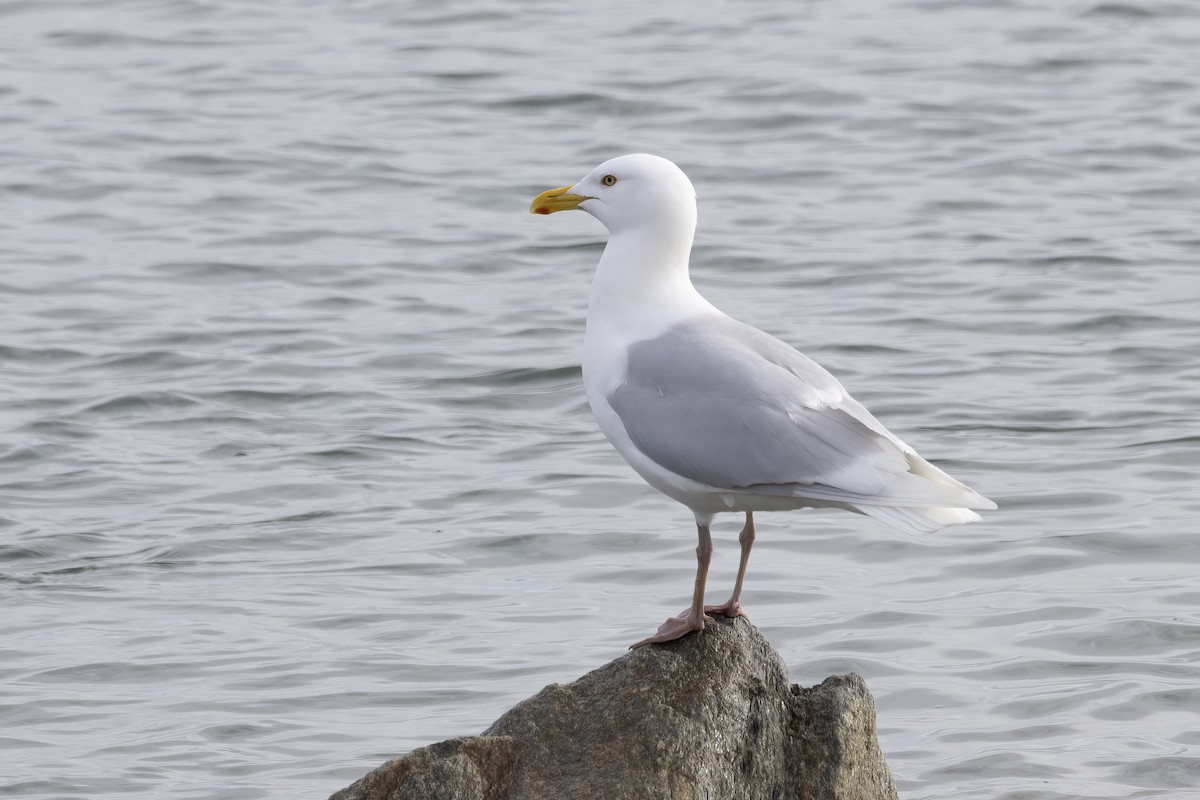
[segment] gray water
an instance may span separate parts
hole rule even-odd
[[[688,512],[644,486],[602,440],[583,399],[578,362],[587,294],[604,231],[587,215],[528,216],[528,199],[626,151],[655,151],[683,165],[701,194],[694,280],[717,305],[812,354],[920,452],[1001,503],[983,522],[916,539],[837,512],[762,515],[746,607],[804,685],[847,670],[864,674],[878,701],[880,740],[905,799],[1195,798],[1200,781],[1200,543],[1197,535],[1200,389],[1200,5],[1182,0],[945,3],[908,0],[680,5],[464,3],[0,0],[0,794],[30,798],[321,798],[391,756],[447,736],[476,733],[520,698],[609,661],[689,601],[695,536]],[[736,518],[718,521],[712,593],[726,593],[736,564]]]

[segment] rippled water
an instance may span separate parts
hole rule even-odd
[[[845,513],[764,515],[747,587],[747,607],[803,684],[849,669],[863,673],[879,701],[880,740],[906,799],[1193,798],[1200,781],[1200,537],[1196,537],[1200,334],[1200,6],[1186,2],[866,2],[681,6],[461,3],[0,0],[0,445],[0,793],[24,797],[322,797],[404,749],[481,729],[518,699],[612,659],[689,599],[694,534],[687,511],[644,487],[603,441],[583,401],[578,364],[588,283],[604,237],[586,215],[528,216],[528,198],[622,152],[646,150],[674,158],[690,173],[702,199],[694,278],[717,304],[818,357],[901,436],[1002,505],[981,524],[914,539]],[[736,564],[735,519],[718,524],[713,593],[725,592]]]

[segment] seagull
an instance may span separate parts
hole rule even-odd
[[[595,273],[588,306],[582,363],[585,392],[598,425],[613,447],[649,485],[691,509],[698,531],[697,566],[691,606],[631,647],[668,642],[704,628],[709,614],[733,617],[744,615],[740,597],[755,533],[753,512],[831,507],[864,514],[905,532],[924,532],[981,519],[972,509],[996,509],[996,505],[928,462],[892,433],[821,366],[777,338],[724,314],[697,291],[689,277],[689,261],[697,220],[696,192],[686,174],[670,160],[647,154],[629,154],[606,161],[573,185],[547,190],[531,201],[530,213],[545,215],[575,209],[589,213],[607,228],[609,237]],[[744,513],[738,572],[730,599],[722,605],[704,605],[705,585],[712,552],[710,527],[716,513]]]

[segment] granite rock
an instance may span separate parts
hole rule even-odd
[[[456,738],[419,749],[387,762],[329,800],[733,800],[897,800],[896,788],[876,740],[874,702],[861,676],[833,676],[811,689],[790,685],[782,659],[748,620],[719,618],[700,634],[632,651],[569,684],[553,684],[508,711],[479,736]]]

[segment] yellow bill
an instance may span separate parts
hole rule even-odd
[[[578,207],[582,202],[593,198],[586,196],[566,193],[572,186],[566,186],[558,188],[551,189],[541,193],[531,202],[530,213],[546,215],[560,211],[574,209]]]

